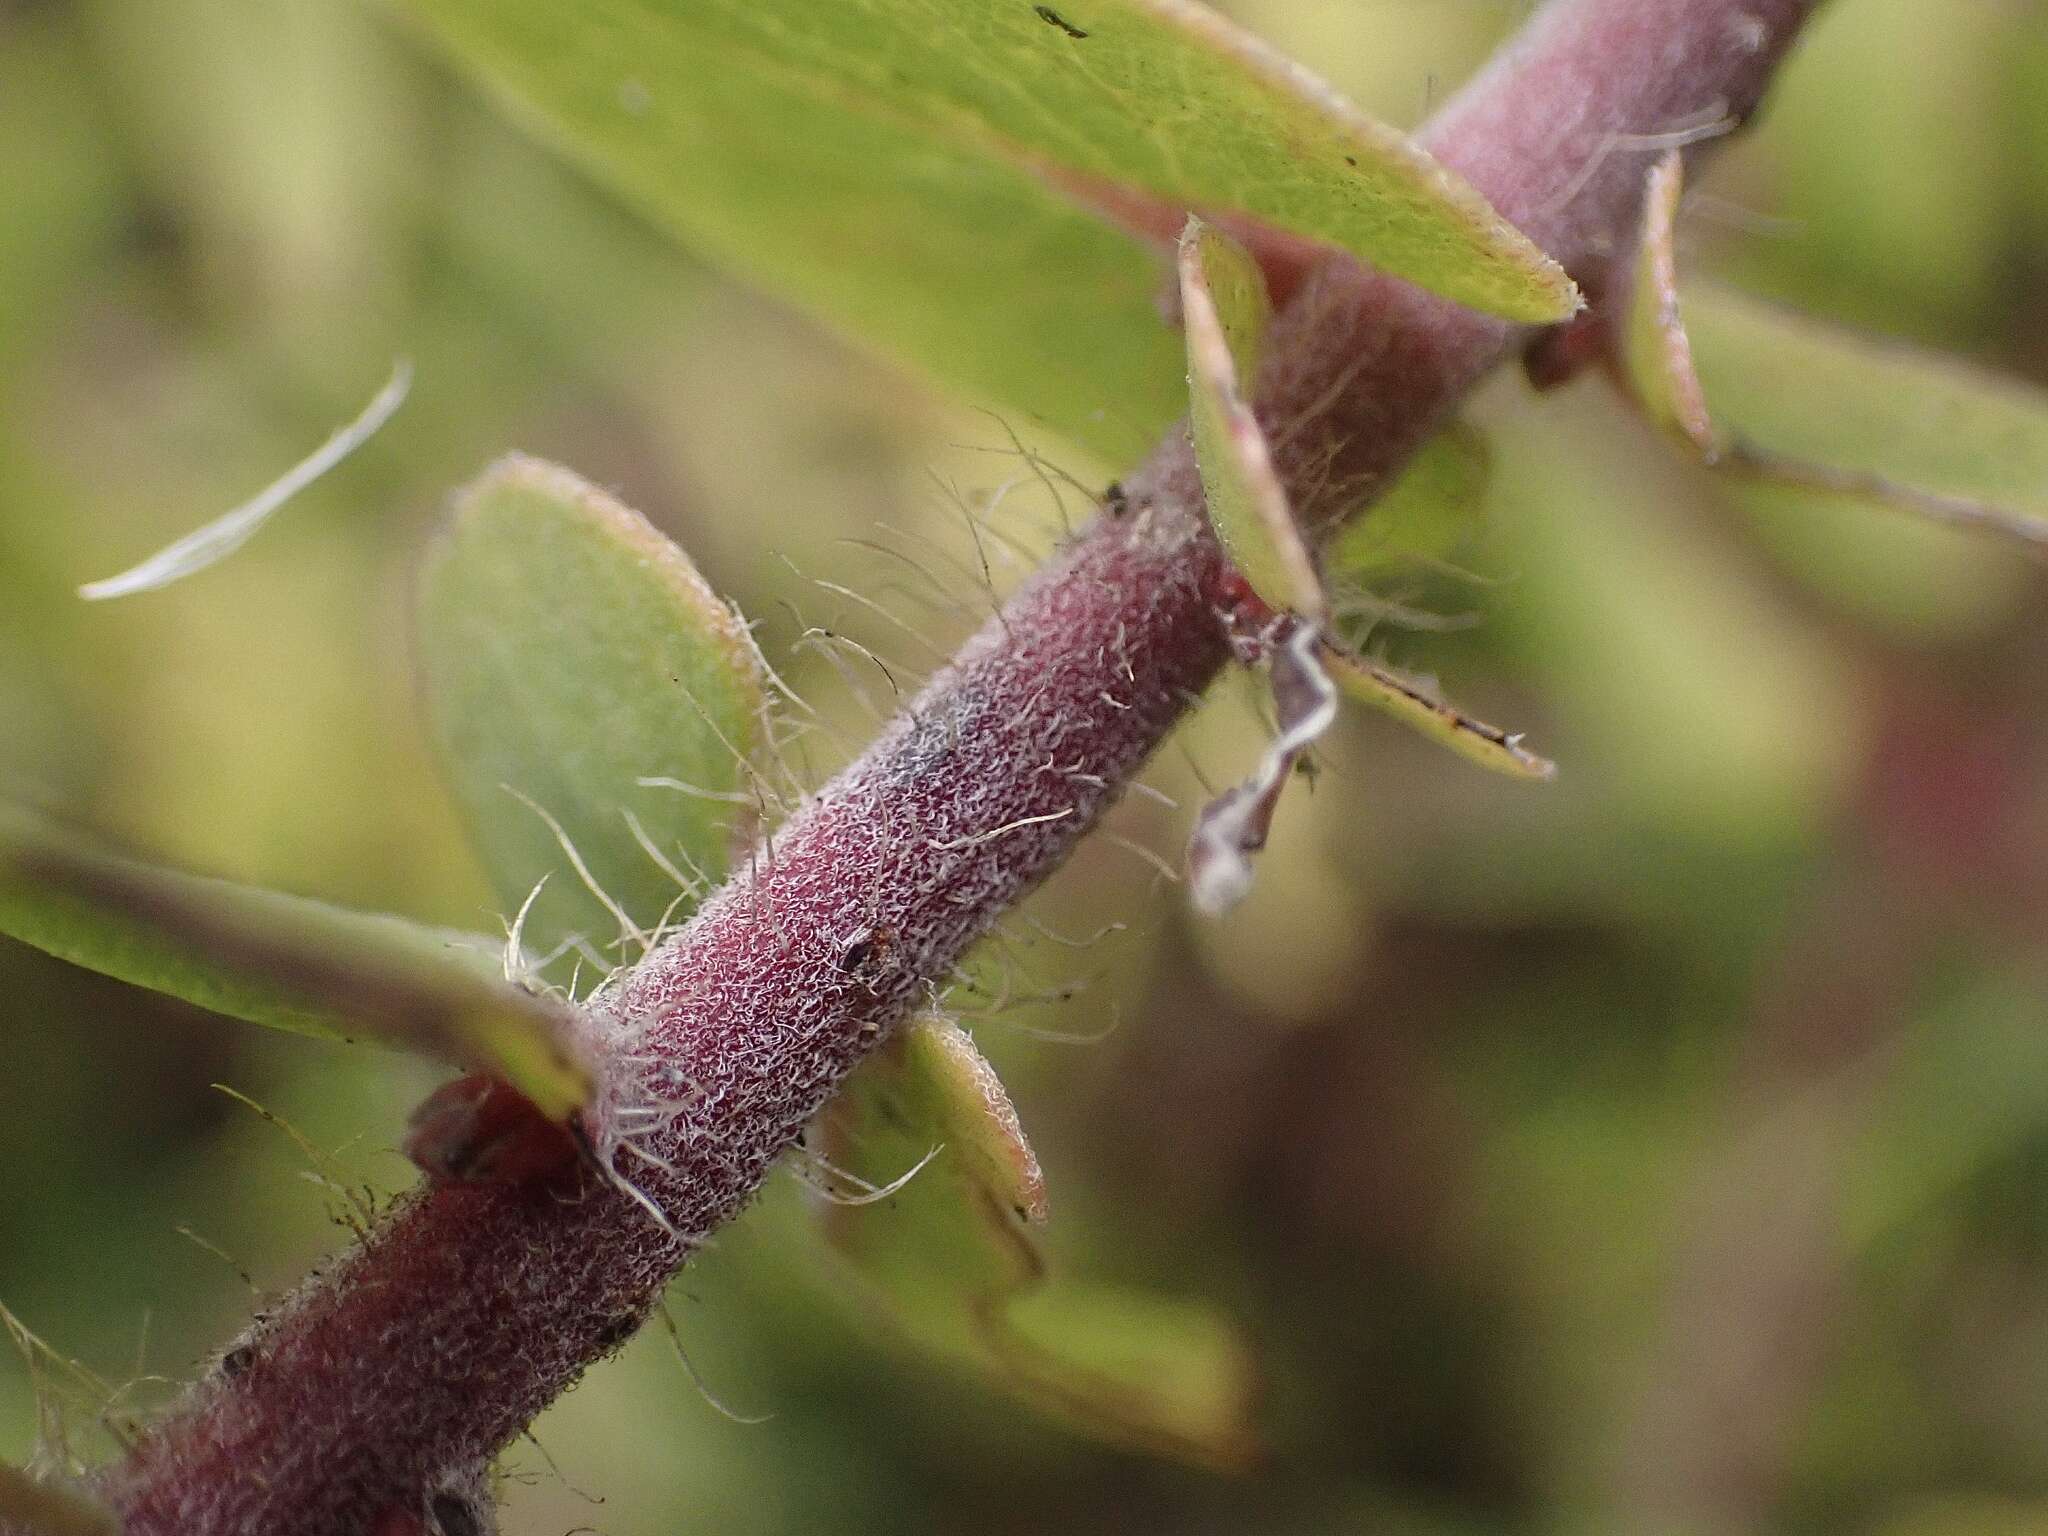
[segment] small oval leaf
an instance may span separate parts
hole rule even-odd
[[[550,1119],[563,1120],[589,1103],[594,1079],[567,1010],[502,980],[500,947],[487,939],[428,928],[395,916],[356,912],[270,890],[187,874],[125,858],[20,808],[0,805],[0,932],[86,968],[246,1021],[327,1038],[369,1038],[485,1071],[516,1088]]]
[[[1326,606],[1314,563],[1301,537],[1261,427],[1246,398],[1256,380],[1270,308],[1262,275],[1249,253],[1219,229],[1191,217],[1179,242],[1178,267],[1187,355],[1191,426],[1209,519],[1233,564],[1263,601],[1274,608],[1320,618]]]
[[[541,955],[577,938],[601,947],[621,938],[647,939],[687,914],[727,870],[735,839],[750,833],[756,799],[750,768],[762,705],[758,659],[744,625],[715,595],[683,553],[645,519],[564,469],[515,455],[494,466],[459,496],[448,526],[428,557],[420,584],[418,635],[426,701],[453,785],[505,909],[524,910],[524,942]]]
[[[1043,1174],[1014,1107],[993,1067],[978,1051],[965,1031],[948,1021],[926,1016],[915,1021],[905,1034],[905,1069],[924,1078],[927,1102],[942,1107],[948,1145],[971,1165],[971,1176],[1000,1204],[1029,1224],[1042,1224],[1048,1216]]]
[[[1023,1398],[1101,1437],[1207,1465],[1240,1466],[1250,1455],[1248,1363],[1234,1332],[1204,1307],[1051,1279],[1030,1230],[1046,1216],[1042,1176],[996,1074],[957,1025],[927,1015],[912,1021],[855,1072],[821,1118],[824,1146],[834,1169],[888,1194],[884,1200],[826,1207],[827,1232],[899,1329],[917,1344],[982,1369]]]
[[[998,1346],[1007,1369],[1065,1414],[1120,1444],[1226,1471],[1241,1471],[1256,1461],[1259,1445],[1252,1418],[1256,1364],[1240,1331],[1212,1307],[1124,1287],[1064,1282],[1029,1292],[1012,1305]],[[1122,1400],[1143,1409],[1104,1419],[1101,1406]]]
[[[819,1123],[832,1164],[879,1188],[939,1150],[930,1163],[886,1203],[886,1218],[851,1207],[828,1207],[827,1224],[834,1245],[884,1289],[944,1281],[969,1297],[1004,1295],[1042,1275],[1043,1263],[1025,1228],[1046,1216],[1042,1175],[997,1075],[958,1026],[938,1016],[918,1015],[852,1074]]]

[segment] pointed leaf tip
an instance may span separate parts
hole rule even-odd
[[[1510,733],[1472,717],[1442,699],[1424,684],[1332,643],[1321,646],[1319,656],[1337,688],[1347,696],[1382,711],[1479,766],[1513,777],[1543,782],[1556,777],[1556,763],[1526,750],[1522,733]]]
[[[1014,1106],[994,1069],[959,1026],[930,1016],[914,1021],[904,1041],[905,1069],[928,1078],[932,1100],[946,1105],[945,1146],[972,1165],[973,1175],[1001,1206],[1032,1225],[1043,1224],[1049,1216],[1043,1174]]]
[[[1683,190],[1683,158],[1674,150],[1654,164],[1646,185],[1642,232],[1634,262],[1621,347],[1626,373],[1639,404],[1651,421],[1689,443],[1704,456],[1715,456],[1718,445],[1682,318],[1676,266],[1675,227]]]
[[[955,1281],[970,1290],[1002,1291],[1037,1275],[1042,1264],[1023,1228],[1045,1220],[1044,1180],[1015,1110],[994,1070],[956,1023],[934,1014],[915,1017],[855,1071],[821,1121],[831,1162],[877,1188],[893,1184],[904,1170],[922,1163],[935,1145],[943,1150],[888,1203],[899,1219],[886,1224],[866,1220],[840,1207],[826,1221],[835,1244],[884,1284],[951,1256]]]

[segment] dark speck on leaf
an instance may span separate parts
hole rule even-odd
[[[256,1355],[255,1346],[244,1344],[230,1349],[221,1358],[220,1369],[223,1376],[231,1380],[242,1376],[254,1362]]]
[[[1347,164],[1355,168],[1359,161],[1353,156],[1347,155],[1344,157]]]
[[[1087,32],[1074,26],[1049,6],[1041,4],[1034,6],[1035,14],[1043,21],[1061,31],[1070,38],[1077,40],[1084,39],[1089,36]]]

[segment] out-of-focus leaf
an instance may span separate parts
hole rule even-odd
[[[1230,558],[1261,599],[1274,608],[1320,617],[1325,604],[1314,564],[1301,538],[1262,430],[1246,398],[1256,379],[1271,308],[1262,276],[1250,254],[1218,228],[1191,217],[1179,241],[1178,266],[1186,346],[1192,430],[1208,515]]]
[[[644,25],[611,33],[587,26],[581,10],[489,6],[472,19],[441,13],[437,28],[581,163],[644,208],[682,242],[728,275],[799,305],[839,332],[974,399],[1024,416],[1115,462],[1141,454],[1182,409],[1177,339],[1159,319],[1160,262],[1141,242],[1078,207],[1026,169],[941,144],[897,119],[857,114],[776,77],[754,77],[700,66],[691,40],[677,28]],[[655,91],[661,79],[688,85]]]
[[[0,1530],[15,1536],[119,1536],[120,1523],[110,1509],[61,1484],[37,1479],[5,1462],[0,1462]]]
[[[566,470],[516,455],[497,464],[464,492],[422,575],[418,629],[427,700],[453,782],[501,899],[514,911],[546,880],[524,919],[526,940],[542,954],[575,935],[601,944],[621,933],[647,934],[686,913],[726,871],[735,836],[751,826],[754,801],[749,774],[761,707],[758,658],[741,620],[717,598],[682,552],[646,520]]]
[[[91,75],[104,94],[101,109],[121,138],[114,159],[144,205],[178,210],[182,241],[171,263],[194,288],[251,313],[356,368],[377,366],[380,326],[404,312],[411,275],[392,270],[378,256],[403,229],[408,208],[437,184],[421,156],[363,151],[393,129],[391,111],[410,80],[403,60],[384,40],[367,6],[298,1],[252,8],[219,5],[215,0],[155,0],[145,17],[125,6],[86,5],[71,20],[90,40]]]
[[[1104,1404],[1120,1405],[1109,1425],[1120,1440],[1152,1451],[1226,1468],[1240,1467],[1257,1453],[1250,1417],[1254,1363],[1237,1328],[1211,1307],[1133,1289],[1062,1281],[1019,1297],[996,1344],[1008,1368],[1077,1419],[1102,1421]]]
[[[2029,137],[2027,114],[2039,97],[2039,78],[2015,70],[2040,32],[2039,6],[1946,6],[1931,14],[1922,0],[1855,0],[1854,5],[1820,5],[1772,87],[1770,107],[1733,159],[1747,164],[1721,185],[1741,198],[1767,184],[1771,203],[1796,220],[1795,238],[1716,242],[1732,270],[1797,304],[1884,332],[1967,335],[2009,302],[2013,243],[2029,236],[2012,222],[2021,201],[2039,187],[2040,139]]]
[[[1081,0],[1063,7],[1018,0],[860,0],[759,6],[735,0],[611,0],[569,8],[527,0],[399,0],[457,55],[731,273],[792,297],[835,323],[991,400],[1021,408],[1097,447],[1130,452],[1130,417],[1167,402],[1161,350],[1125,348],[1140,333],[1153,267],[1140,247],[1073,204],[1071,192],[1241,213],[1338,245],[1455,298],[1523,320],[1559,319],[1577,302],[1569,281],[1475,195],[1395,133],[1206,9],[1183,0]]]
[[[1681,161],[1673,152],[1653,169],[1620,349],[1632,392],[1648,415],[1718,470],[1803,494],[1892,505],[1949,523],[1995,532],[2039,546],[2048,544],[2048,393],[1897,344],[1862,338],[1710,285],[1686,285],[1682,305],[1674,254],[1674,223],[1681,190]]]
[[[1575,785],[1595,794],[1620,826],[1682,826],[1689,837],[1741,840],[1811,825],[1837,808],[1865,743],[1864,697],[1851,671],[1687,510],[1685,466],[1645,459],[1643,442],[1615,432],[1612,409],[1599,398],[1565,389],[1489,422],[1504,489],[1488,503],[1503,567],[1518,574],[1514,602],[1499,605],[1490,626],[1520,663],[1542,658],[1548,714],[1571,742]]]
[[[1874,1102],[1843,1129],[1859,1143],[1842,1201],[1839,1235],[1846,1248],[1864,1249],[1933,1212],[1962,1204],[1969,1184],[2001,1163],[2025,1165],[2041,1131],[2040,1098],[2048,1083],[2048,1045],[2036,1017],[2037,980],[2027,966],[1993,967],[1931,1003],[1909,1023],[1903,1022],[1886,1070],[1876,1085]],[[1846,1072],[1847,1083],[1833,1086],[1844,1094],[1862,1081]]]
[[[1343,530],[1324,551],[1324,570],[1330,579],[1362,587],[1414,565],[1447,563],[1470,538],[1484,504],[1493,466],[1485,436],[1469,423],[1459,419],[1426,443],[1392,487]]]
[[[1718,424],[1731,434],[1735,467],[1826,496],[1892,503],[1945,520],[2048,544],[2048,392],[1911,347],[1856,336],[1709,284],[1690,287],[1685,311],[1696,365]]]
[[[0,52],[0,184],[8,188],[9,218],[0,224],[0,291],[17,297],[0,308],[0,357],[12,362],[14,348],[48,329],[59,328],[71,312],[70,294],[91,282],[94,254],[102,251],[117,214],[122,168],[109,140],[109,125],[87,93],[76,89],[82,51],[67,17],[15,15],[9,17],[6,48]]]
[[[1441,699],[1424,683],[1404,676],[1369,659],[1326,643],[1318,650],[1321,662],[1342,693],[1388,714],[1476,764],[1513,777],[1547,780],[1555,775],[1556,764],[1522,748],[1519,734],[1510,734],[1474,718]]]
[[[370,1038],[486,1071],[515,1087],[550,1118],[563,1119],[587,1103],[593,1079],[564,1010],[501,979],[496,945],[485,939],[422,927],[395,916],[354,912],[307,899],[151,866],[114,854],[25,810],[0,805],[0,931],[67,961],[250,1022],[328,1038]]]
[[[855,1073],[821,1120],[824,1148],[834,1168],[883,1189],[927,1157],[931,1161],[882,1201],[826,1209],[831,1240],[888,1306],[892,1323],[924,1348],[979,1365],[1025,1398],[1099,1435],[1209,1465],[1237,1465],[1250,1454],[1248,1364],[1230,1328],[1203,1309],[1120,1291],[1047,1280],[1045,1262],[1029,1229],[1046,1217],[1039,1167],[996,1075],[957,1025],[925,1016],[912,1022]]]

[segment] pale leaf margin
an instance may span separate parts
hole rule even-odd
[[[422,566],[415,594],[415,637],[423,703],[450,787],[495,890],[507,909],[525,904],[539,881],[549,881],[528,914],[527,932],[544,955],[613,921],[625,939],[646,945],[673,931],[728,872],[736,849],[750,842],[774,792],[756,758],[764,732],[766,668],[743,618],[721,600],[683,550],[647,518],[562,466],[514,453],[499,460],[460,491]]]
[[[2048,558],[2048,517],[1999,501],[1914,485],[1876,471],[1780,453],[1752,440],[1767,431],[1768,423],[1730,425],[1721,419],[1701,379],[1693,338],[1687,329],[1677,270],[1675,229],[1683,191],[1683,159],[1675,150],[1662,158],[1649,172],[1643,228],[1620,317],[1617,348],[1628,393],[1650,421],[1690,451],[1703,466],[1733,478],[1908,511],[1938,522],[2001,537]],[[1780,336],[1778,360],[1796,357],[1798,348],[1818,344],[1859,351],[1872,375],[1919,383],[1944,374],[1954,379],[1955,395],[2015,388],[1985,377],[1965,377],[1958,365],[1899,346],[1866,343],[1802,317],[1769,311],[1755,302],[1697,287],[1691,302],[1743,310],[1751,320],[1770,315]],[[2048,440],[2048,397],[2036,402],[2038,435]],[[1826,408],[1838,412],[1854,410],[1854,401],[1835,399]]]
[[[573,9],[576,29],[505,0],[405,0],[469,61],[518,80],[554,119],[594,130],[620,160],[637,157],[630,133],[659,134],[653,103],[683,122],[697,118],[697,99],[717,99],[727,118],[743,116],[744,85],[755,83],[827,129],[833,118],[900,123],[945,157],[964,154],[1029,170],[1112,216],[1125,201],[1243,214],[1290,234],[1330,244],[1465,305],[1527,323],[1557,322],[1580,307],[1571,278],[1473,189],[1404,133],[1372,118],[1310,72],[1211,8],[1190,0],[1070,0],[1062,6],[963,0],[871,0],[852,11],[830,0],[785,0],[770,9],[738,0],[676,0],[657,8],[600,0]],[[588,76],[606,82],[599,100],[609,100],[622,70],[641,84],[640,105],[594,119]],[[747,220],[749,210],[710,190],[722,223]],[[880,163],[870,172],[878,188],[895,184],[907,167]],[[684,57],[712,86],[659,71]],[[709,124],[701,148],[716,149],[722,125]],[[742,123],[734,151],[749,150]]]
[[[1476,718],[1443,700],[1426,683],[1327,642],[1318,650],[1319,658],[1343,694],[1388,714],[1477,765],[1511,777],[1542,781],[1554,778],[1556,763],[1527,750],[1519,733],[1509,733]]]
[[[887,1180],[881,1202],[865,1194],[824,1207],[826,1233],[895,1329],[920,1346],[972,1363],[1017,1395],[1110,1442],[1144,1448],[1197,1465],[1227,1469],[1245,1466],[1256,1450],[1249,1414],[1253,1369],[1235,1330],[1201,1306],[1065,1279],[1051,1274],[1033,1233],[1046,1219],[1044,1179],[1013,1107],[993,1069],[956,1023],[924,1013],[856,1070],[820,1123],[833,1160]],[[915,1157],[913,1178],[891,1177],[898,1162]],[[1122,1350],[1102,1351],[1090,1339],[1112,1335]]]
[[[1187,355],[1192,433],[1209,519],[1233,564],[1267,605],[1320,620],[1327,610],[1321,584],[1274,465],[1270,447],[1247,398],[1255,386],[1271,310],[1264,280],[1251,254],[1219,228],[1191,216],[1178,243],[1177,262]]]

